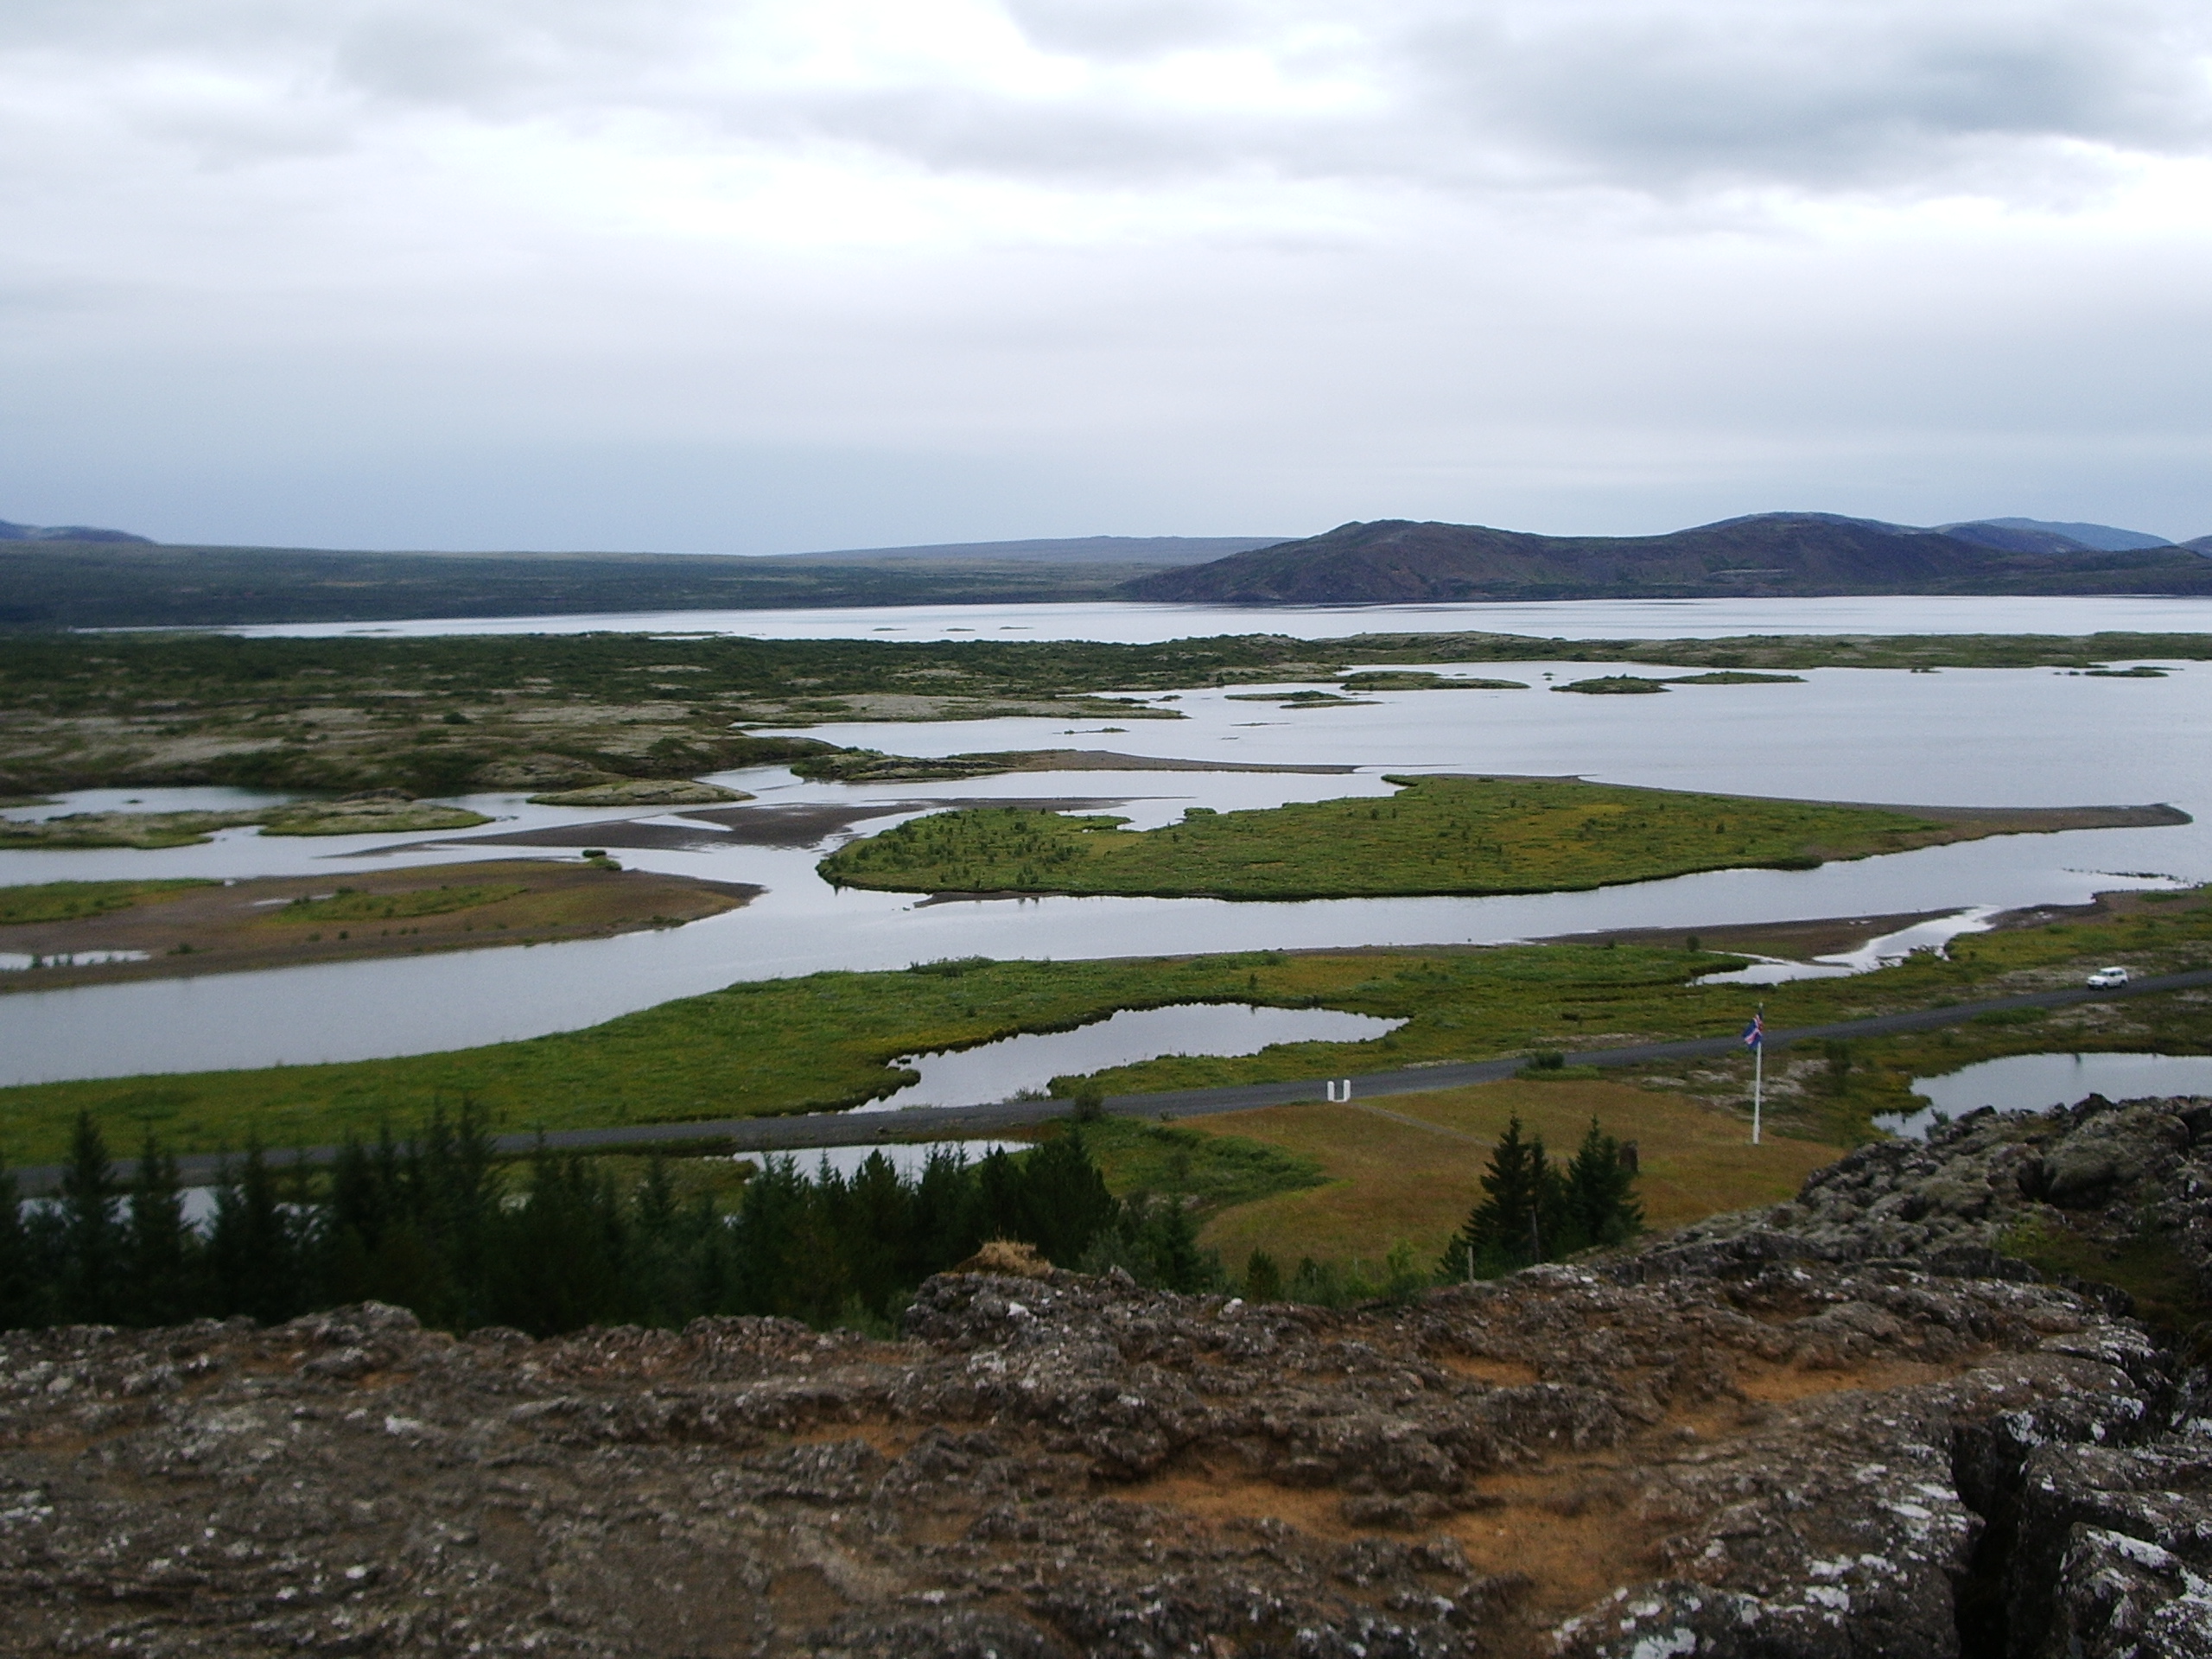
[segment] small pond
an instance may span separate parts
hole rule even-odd
[[[858,1109],[880,1112],[912,1106],[960,1106],[1001,1102],[1028,1090],[1041,1093],[1053,1076],[1085,1073],[1172,1055],[1241,1056],[1285,1042],[1359,1042],[1388,1034],[1403,1022],[1327,1009],[1294,1009],[1236,1004],[1189,1004],[1146,1010],[1127,1010],[1071,1031],[1020,1035],[971,1048],[901,1057],[898,1063],[920,1072],[919,1081]]]
[[[1914,1078],[1912,1091],[1930,1100],[1931,1105],[1910,1114],[1888,1114],[1874,1119],[1878,1126],[1902,1137],[1923,1138],[1938,1116],[1950,1120],[1988,1104],[2004,1111],[2038,1111],[2056,1104],[2070,1104],[2094,1092],[2114,1099],[2212,1094],[2212,1055],[2171,1055],[2136,1052],[2020,1054],[1980,1063],[1944,1076]]]

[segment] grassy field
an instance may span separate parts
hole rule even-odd
[[[1313,644],[1263,633],[1137,645],[1073,642],[784,641],[612,634],[308,639],[199,635],[24,635],[0,659],[0,797],[91,786],[219,783],[302,790],[405,789],[427,796],[474,789],[562,790],[631,779],[668,779],[819,752],[818,743],[745,736],[743,725],[799,726],[842,720],[929,720],[1024,714],[1075,719],[1173,718],[1174,710],[1128,695],[1250,683],[1334,684],[1361,666],[1548,661],[1656,664],[1738,672],[1839,665],[1908,670],[1967,666],[2091,669],[2116,659],[2198,659],[2212,654],[2212,635],[2141,635],[1855,638],[1770,636],[1696,640],[1565,640],[1500,634],[1374,635]]]
[[[1225,813],[1193,808],[1179,824],[1140,832],[1118,828],[1122,820],[1009,808],[982,808],[924,817],[846,846],[822,861],[819,872],[836,885],[917,892],[996,891],[1269,899],[1371,896],[1531,893],[1589,888],[1723,868],[1799,868],[1973,836],[2009,825],[1993,818],[1946,823],[1889,810],[1618,787],[1560,779],[1434,777],[1390,780],[1405,785],[1395,797],[1352,798]]]
[[[102,915],[214,887],[217,883],[205,879],[180,878],[137,880],[66,881],[0,887],[0,926],[71,921]]]
[[[1435,1262],[1479,1196],[1477,1182],[1493,1145],[1513,1114],[1561,1157],[1571,1154],[1594,1115],[1608,1134],[1637,1143],[1642,1169],[1637,1188],[1649,1228],[1666,1229],[1714,1213],[1777,1202],[1794,1194],[1806,1173],[1840,1155],[1835,1145],[1774,1135],[1753,1148],[1739,1120],[1663,1093],[1611,1082],[1504,1083],[1387,1099],[1375,1110],[1358,1105],[1299,1105],[1192,1121],[1192,1131],[1272,1147],[1318,1166],[1325,1183],[1267,1196],[1213,1215],[1201,1238],[1237,1271],[1255,1249],[1268,1252],[1287,1274],[1300,1259],[1376,1263],[1401,1240],[1411,1243],[1423,1268]]]
[[[2141,973],[2212,964],[2212,911],[2202,889],[2101,920],[1969,937],[1947,962],[1923,954],[1871,975],[1753,988],[1686,983],[1735,959],[1653,945],[1563,944],[1452,950],[925,965],[913,969],[747,982],[568,1033],[438,1054],[341,1064],[62,1083],[0,1090],[0,1151],[17,1164],[58,1159],[77,1111],[92,1111],[117,1145],[136,1145],[143,1122],[185,1151],[330,1143],[350,1132],[417,1122],[434,1103],[474,1096],[502,1129],[599,1127],[842,1107],[885,1093],[907,1078],[888,1063],[898,1055],[1084,1024],[1116,1010],[1211,1001],[1334,1007],[1407,1021],[1389,1035],[1357,1044],[1290,1044],[1244,1057],[1173,1057],[1097,1073],[1092,1081],[1109,1094],[1344,1075],[1420,1063],[1734,1033],[1756,1000],[1777,1029],[2077,984],[2090,967],[2117,961]],[[1777,1131],[1845,1144],[1867,1135],[1870,1114],[1902,1109],[1903,1079],[1999,1054],[2058,1048],[2212,1052],[2212,994],[2186,993],[2120,1002],[2094,1001],[2029,1023],[1978,1023],[1852,1047],[1840,1074],[1827,1051],[1779,1051],[1768,1072]],[[1748,1071],[1726,1059],[1651,1075],[1688,1094],[1731,1103],[1748,1091]]]

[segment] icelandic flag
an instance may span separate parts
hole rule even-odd
[[[1755,1013],[1741,1036],[1741,1042],[1748,1048],[1758,1049],[1763,1046],[1764,1033],[1763,1013]]]

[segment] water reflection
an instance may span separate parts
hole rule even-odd
[[[664,612],[261,625],[226,631],[251,637],[416,637],[452,634],[563,634],[601,631],[818,639],[880,635],[905,640],[933,640],[1001,632],[1021,632],[1030,639],[1141,643],[1263,632],[1314,640],[1369,632],[1484,632],[1571,639],[1690,638],[1767,633],[2033,633],[2071,636],[2101,631],[2212,632],[2212,601],[2162,596],[2066,598],[1871,595],[1808,599],[1630,600],[1253,607],[1111,602]]]
[[[2076,1102],[2094,1092],[2114,1100],[2182,1096],[2212,1096],[2212,1057],[2135,1052],[2021,1054],[1979,1063],[1943,1076],[1913,1078],[1911,1090],[1932,1103],[1910,1114],[1888,1114],[1875,1118],[1876,1125],[1900,1136],[1923,1139],[1936,1122],[1953,1119],[1986,1105],[2007,1112],[2037,1111]]]
[[[1405,1022],[1327,1009],[1295,1009],[1237,1004],[1193,1004],[1123,1012],[1071,1031],[1020,1035],[967,1049],[903,1057],[895,1063],[919,1071],[918,1081],[858,1109],[868,1111],[897,1110],[910,1106],[960,1106],[1002,1102],[1027,1090],[1042,1091],[1054,1076],[1084,1074],[1172,1055],[1236,1056],[1251,1054],[1277,1044],[1308,1041],[1353,1043],[1386,1035]]]
[[[1840,917],[1945,912],[1949,921],[1995,909],[2083,903],[2098,891],[2212,880],[2212,673],[2194,669],[2157,681],[2095,680],[2041,671],[1810,671],[1806,684],[1689,688],[1644,698],[1590,698],[1532,691],[1376,693],[1369,703],[1265,728],[1243,727],[1254,707],[1215,690],[1189,690],[1172,704],[1185,719],[1128,721],[1128,734],[1084,740],[1151,756],[1357,766],[1355,773],[1075,771],[913,785],[853,786],[804,781],[779,767],[716,774],[770,809],[867,807],[856,827],[873,833],[944,800],[1108,798],[1139,828],[1174,822],[1192,804],[1224,810],[1389,791],[1389,776],[1422,772],[1586,775],[1605,781],[1810,799],[2006,805],[2170,801],[2200,817],[2192,825],[1999,837],[1798,871],[1731,870],[1587,892],[1516,896],[1267,903],[1105,898],[925,904],[918,895],[830,890],[813,868],[838,832],[810,847],[757,845],[668,808],[636,813],[685,832],[685,845],[622,851],[625,864],[768,888],[746,908],[662,932],[556,944],[0,995],[0,1083],[346,1059],[454,1048],[572,1028],[735,982],[836,969],[895,969],[938,957],[1067,958],[1255,950],[1491,943],[1643,927],[1683,931]],[[158,850],[0,851],[0,881],[327,873],[575,852],[425,837],[267,838],[242,829],[203,846]],[[910,753],[1066,747],[1069,728],[1024,719],[829,726],[816,735]],[[505,795],[466,798],[504,833],[609,823],[608,810],[543,807]],[[1587,665],[1514,664],[1513,677],[1587,672]],[[71,810],[120,804],[124,791],[70,797]],[[148,810],[184,804],[169,791],[137,791]]]
[[[1987,931],[1992,918],[1999,912],[1984,905],[1919,923],[1875,938],[1852,951],[1816,957],[1807,962],[1763,957],[1745,969],[1702,976],[1694,982],[1702,985],[1727,984],[1770,985],[1800,980],[1849,976],[1899,963],[1916,952],[1927,951],[1943,958],[1950,940],[1970,932]]]

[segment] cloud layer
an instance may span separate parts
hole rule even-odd
[[[1893,0],[1285,0],[816,1],[16,0],[0,20],[0,518],[114,520],[175,537],[467,545],[651,545],[740,550],[1091,531],[1288,531],[1388,512],[1622,530],[1787,503],[1930,519],[2004,511],[2111,518],[2179,535],[2212,527],[2202,462],[2212,14],[2183,3],[1898,4]]]

